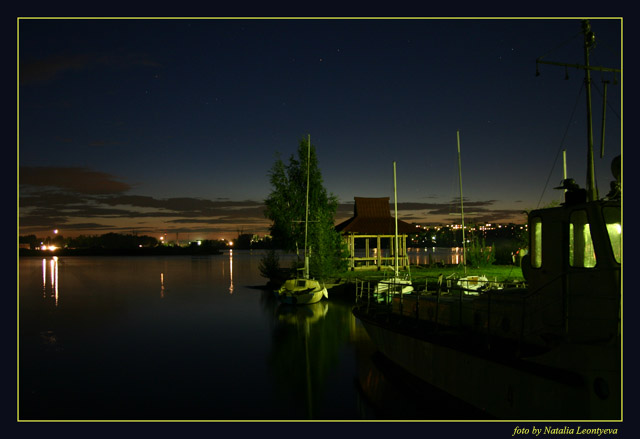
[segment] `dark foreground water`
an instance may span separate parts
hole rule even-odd
[[[216,256],[23,258],[19,262],[19,420],[267,420],[482,419],[483,415],[443,394],[413,381],[376,352],[359,321],[351,314],[352,299],[335,297],[312,306],[284,307],[274,301],[271,293],[258,288],[266,283],[259,273],[260,252],[238,251]]]

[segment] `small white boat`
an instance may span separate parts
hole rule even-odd
[[[374,296],[378,302],[384,302],[387,296],[398,295],[402,294],[403,295],[410,294],[414,289],[410,279],[406,279],[396,276],[394,277],[382,280],[377,284],[374,290]]]
[[[482,289],[488,286],[488,278],[484,276],[466,276],[458,280],[457,285],[466,290],[466,294],[479,294],[478,290]]]
[[[376,294],[389,292],[398,293],[409,294],[414,290],[410,279],[402,278],[398,276],[382,280],[376,285],[375,290]]]
[[[315,279],[298,278],[287,280],[280,289],[275,292],[278,298],[282,303],[295,305],[304,304],[311,304],[319,302],[324,297],[328,299],[328,292],[323,283]]]

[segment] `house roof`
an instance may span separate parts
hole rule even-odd
[[[377,235],[391,235],[395,233],[395,221],[391,214],[390,210],[389,197],[373,198],[355,197],[354,213],[353,217],[337,225],[336,230],[343,233],[347,233]],[[415,233],[415,227],[401,220],[398,220],[398,234],[410,234]]]

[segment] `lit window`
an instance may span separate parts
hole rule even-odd
[[[621,219],[621,212],[619,208],[615,207],[605,207],[603,210],[604,217],[610,242],[615,259],[619,263],[621,263],[622,255],[622,240],[621,236],[622,232]]]
[[[587,268],[595,267],[596,263],[596,257],[591,236],[589,224],[586,211],[580,210],[572,213],[570,218],[569,255],[569,262],[571,266]]]
[[[540,268],[542,265],[542,220],[540,217],[532,218],[532,222],[531,244],[531,263],[532,267],[536,268]]]

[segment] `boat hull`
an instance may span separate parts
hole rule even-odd
[[[326,287],[316,280],[310,279],[291,279],[286,281],[284,285],[276,292],[276,296],[282,303],[290,305],[298,305],[313,304],[321,301],[323,297],[328,298],[328,293]]]
[[[321,301],[324,296],[323,291],[315,291],[308,293],[297,293],[283,294],[279,296],[280,301],[285,304],[294,305],[314,304]]]
[[[400,329],[390,328],[388,323],[354,312],[361,321],[373,342],[382,354],[401,367],[424,381],[500,419],[532,420],[536,419],[619,420],[621,415],[620,368],[612,358],[619,358],[620,351],[615,344],[596,346],[569,346],[563,353],[551,352],[536,358],[505,360],[464,351],[437,338],[417,337]],[[553,364],[561,361],[572,363],[569,368],[560,369]]]

